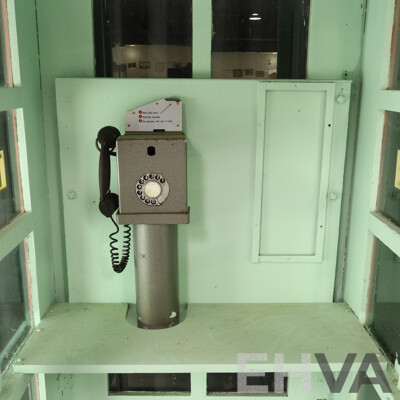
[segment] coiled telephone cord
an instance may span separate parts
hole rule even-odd
[[[124,225],[123,240],[121,259],[120,258],[119,249],[114,245],[118,243],[118,239],[115,237],[119,232],[119,226],[115,221],[112,216],[110,217],[117,230],[109,235],[110,240],[110,250],[112,266],[113,270],[117,273],[121,273],[126,267],[129,260],[130,255],[131,233],[131,225]]]

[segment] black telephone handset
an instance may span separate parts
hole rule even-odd
[[[117,138],[121,135],[117,128],[110,126],[106,126],[99,130],[96,142],[96,148],[100,151],[99,168],[99,187],[100,191],[99,208],[100,212],[105,216],[111,219],[116,229],[117,230],[109,235],[110,241],[110,250],[112,266],[115,272],[120,273],[125,269],[129,260],[131,240],[131,229],[130,225],[124,225],[123,247],[121,259],[120,261],[118,249],[115,245],[118,241],[115,236],[119,233],[119,227],[112,216],[119,209],[119,202],[118,195],[110,191],[111,164],[110,159],[111,156],[116,156],[115,150]]]

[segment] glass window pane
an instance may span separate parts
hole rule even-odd
[[[0,0],[0,22],[1,26],[0,39],[0,87],[12,86],[12,77],[11,56],[10,47],[8,26],[7,11],[7,0]]]
[[[4,111],[0,113],[0,229],[10,222],[14,218],[23,211],[22,198],[22,190],[19,175],[19,169],[17,153],[16,132],[15,111]]]
[[[376,239],[372,286],[370,297],[368,324],[373,335],[378,341],[386,352],[389,358],[393,363],[396,357],[396,354],[400,354],[400,338],[399,334],[400,330],[400,258],[380,241]]]
[[[382,146],[381,174],[378,197],[377,208],[379,212],[396,224],[400,226],[400,113],[394,112],[386,112],[385,122]]]
[[[20,400],[30,400],[39,399],[39,397],[37,395],[36,385],[37,379],[37,375],[34,375],[30,383],[29,384]]]
[[[272,79],[279,78],[284,79],[288,78],[299,79],[306,78],[306,68],[309,12],[310,4],[309,0],[299,2],[290,0],[213,0],[212,77],[217,78]]]
[[[362,384],[360,388],[359,395],[356,400],[381,400],[381,398],[377,392],[376,391],[374,385],[370,385]]]
[[[30,329],[30,321],[29,302],[27,294],[26,272],[25,251],[24,243],[22,243],[0,261],[0,372],[4,370],[7,366],[19,345],[26,336]]]
[[[21,398],[21,400],[31,400],[34,398],[32,398],[30,386],[26,389],[26,390]]]
[[[158,392],[158,394],[163,393],[185,393],[187,394],[191,392],[190,373],[132,373],[130,374],[109,374],[109,393],[120,393],[136,392],[137,394],[142,393],[151,393]]]
[[[389,83],[388,87],[391,89],[396,89],[396,90],[400,89],[400,33],[399,29],[400,9],[400,0],[396,0],[395,13],[393,28],[392,40],[391,53],[391,60],[389,76]]]
[[[192,78],[192,0],[94,0],[93,4],[96,68],[96,76],[139,78]]]

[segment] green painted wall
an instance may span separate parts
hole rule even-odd
[[[351,0],[338,0],[334,1],[326,0],[311,0],[310,21],[310,28],[308,58],[308,77],[312,79],[344,79],[343,72],[347,71],[349,79],[354,79],[359,72],[361,66],[363,41],[363,29],[365,14],[365,2],[361,0],[357,1]]]
[[[55,101],[55,90],[54,77],[69,76],[89,77],[93,76],[94,66],[92,39],[91,12],[91,1],[72,0],[68,2],[57,0],[55,1],[37,1],[37,10],[41,71],[44,124],[44,129],[46,141],[46,149],[45,156],[48,167],[46,176],[48,183],[50,202],[49,215],[52,222],[51,229],[53,241],[52,252],[55,268],[54,276],[56,289],[56,300],[61,301],[68,298],[67,287],[67,279],[65,263],[64,228],[62,214],[62,203],[60,185],[61,177],[59,159],[59,142],[57,132],[57,121]]]
[[[188,201],[191,208],[191,224],[179,226],[179,251],[181,283],[188,282],[188,301],[193,303],[224,302],[230,303],[261,302],[332,302],[340,199],[325,202],[327,190],[341,192],[347,122],[348,102],[341,104],[335,102],[336,95],[342,92],[349,96],[349,82],[290,84],[282,82],[265,85],[252,81],[177,79],[156,80],[148,79],[125,80],[101,79],[58,79],[56,83],[60,144],[70,302],[135,302],[133,261],[121,275],[115,274],[110,266],[109,235],[115,227],[98,212],[98,154],[93,140],[101,126],[112,125],[124,130],[124,111],[161,97],[178,96],[183,102],[183,126],[188,142]],[[281,177],[286,176],[286,182],[268,180],[261,200],[264,213],[272,208],[280,217],[274,219],[260,215],[253,219],[257,139],[257,118],[263,122],[265,104],[258,100],[258,90],[270,93],[266,103],[267,110],[274,104],[277,117],[267,128],[277,133],[272,140],[291,148],[284,155],[290,159],[309,165],[308,173],[299,174],[294,183],[287,183],[293,172],[293,163],[282,163],[282,154],[276,161]],[[324,231],[318,228],[321,233],[320,260],[294,256],[290,262],[273,258],[267,263],[252,263],[251,253],[253,224],[273,226],[272,236],[283,242],[288,238],[290,229],[304,231],[305,220],[317,214],[320,205]],[[317,167],[310,160],[310,145],[304,139],[311,131],[319,138],[325,134],[326,162]],[[265,199],[267,190],[280,194],[279,203],[292,212],[279,211]],[[318,183],[317,200],[303,193],[299,183],[306,185],[314,178]],[[303,248],[307,255],[313,252],[303,240],[304,232],[295,239],[298,246],[295,255]],[[294,133],[302,140],[289,139],[287,143],[281,140],[283,128]],[[298,215],[292,211],[304,204],[305,211]],[[318,159],[322,158],[322,141],[317,147]],[[292,121],[291,127],[281,125],[286,117]],[[114,158],[113,190],[117,190]],[[304,124],[304,118],[312,118],[313,126]],[[311,232],[307,243],[317,240]],[[321,114],[314,116],[320,106]],[[297,183],[296,196],[292,192]],[[320,184],[323,194],[320,199]]]
[[[46,155],[51,203],[50,210],[54,246],[53,253],[55,268],[55,279],[58,301],[67,298],[66,260],[63,233],[64,229],[62,213],[62,196],[60,182],[59,140],[57,130],[55,103],[55,85],[54,81],[56,77],[92,77],[94,69],[91,11],[91,1],[73,0],[66,3],[60,0],[38,0],[37,4],[43,95],[45,131],[47,151]],[[330,1],[326,0],[314,0],[311,6],[308,73],[310,79],[337,79],[343,77],[343,71],[348,71],[347,78],[357,81],[362,48],[364,10],[362,2],[353,0]],[[194,0],[194,41],[193,68],[195,77],[210,77],[210,68],[209,55],[211,39],[211,10],[209,1]],[[354,143],[358,93],[356,85],[353,89],[353,102],[350,119],[349,146],[350,153],[348,166],[345,175],[345,190],[343,196],[344,217],[341,231],[341,252],[343,252],[346,233],[347,209],[352,161],[351,156]],[[343,260],[343,255],[339,253],[339,259]]]

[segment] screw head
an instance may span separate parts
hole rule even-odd
[[[70,190],[67,194],[68,198],[69,199],[71,200],[76,199],[77,195],[75,191],[74,190]]]
[[[341,94],[339,94],[336,98],[337,103],[342,104],[346,102],[346,100],[347,100],[345,95]]]
[[[338,196],[339,195],[335,192],[330,192],[329,197],[330,200],[333,201],[337,200]]]

